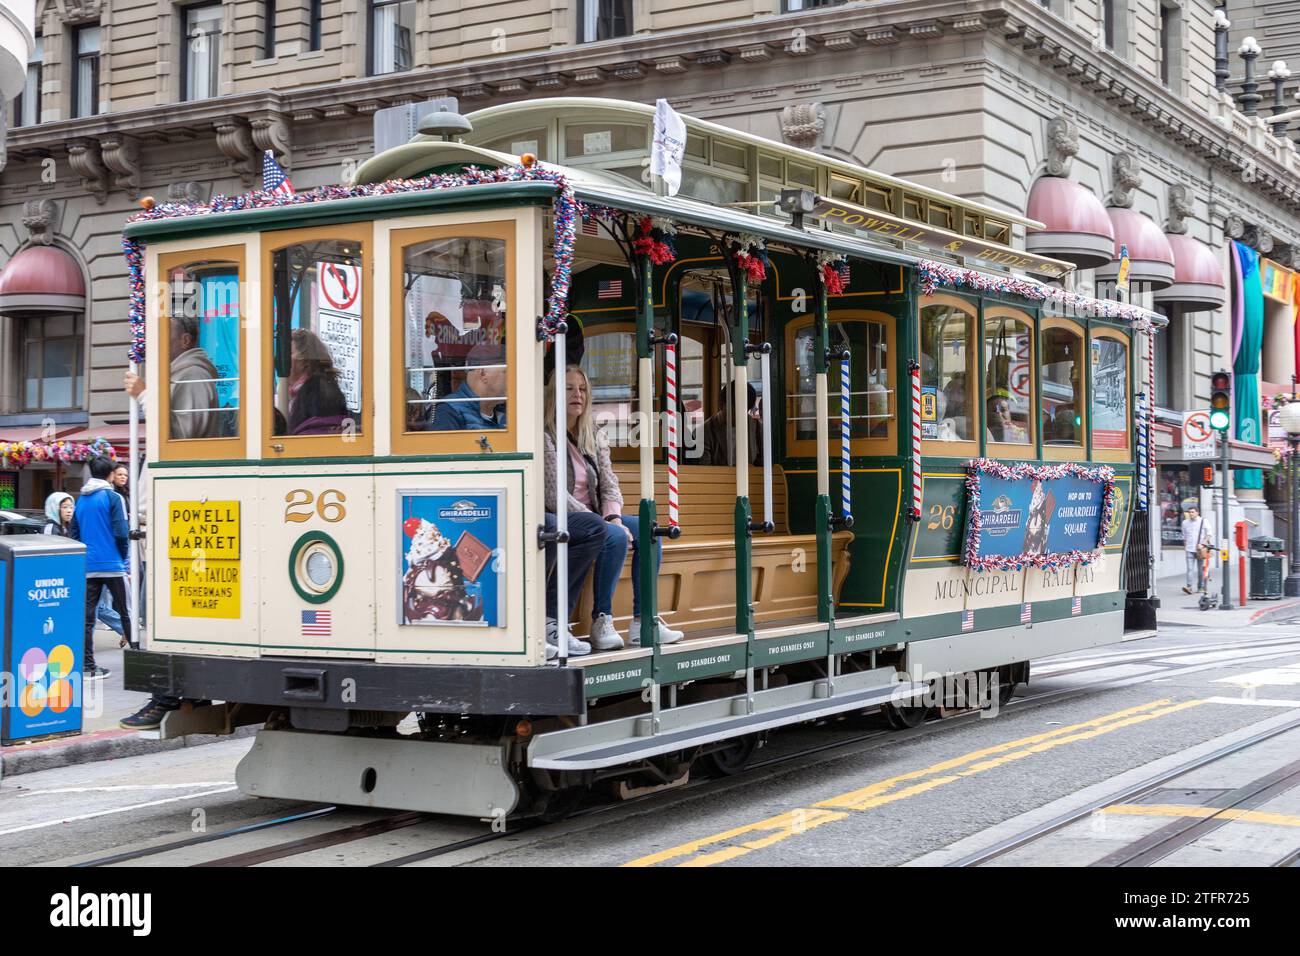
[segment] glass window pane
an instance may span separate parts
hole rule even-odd
[[[977,399],[977,391],[971,387],[975,381],[974,352],[968,345],[973,329],[974,318],[971,313],[949,304],[932,304],[921,308],[921,336],[922,438],[946,441],[971,441],[977,438],[978,411],[973,404]]]
[[[1043,412],[1042,416],[1043,438],[1045,445],[1081,446],[1084,402],[1083,386],[1082,335],[1067,327],[1050,327],[1042,330],[1040,338]]]
[[[74,334],[74,320],[71,314],[48,316],[44,323],[44,328],[41,334],[45,337],[62,337]]]
[[[894,391],[891,379],[885,327],[880,323],[856,320],[830,323],[831,348],[847,347],[850,351],[850,433],[852,439],[886,439],[889,435],[889,422],[894,416]],[[816,440],[815,403],[815,331],[810,325],[795,335],[795,389],[790,398],[796,440]],[[841,406],[840,366],[832,362],[828,371],[828,422],[832,445],[838,441]]]
[[[186,10],[186,99],[202,99],[218,95],[219,70],[221,55],[221,6],[206,6]]]
[[[457,237],[417,243],[404,248],[406,383],[406,431],[476,431],[506,428],[508,419],[506,244],[502,239]]]
[[[645,127],[625,124],[604,123],[600,124],[571,124],[565,127],[565,156],[570,158],[631,151],[645,151],[647,144],[647,131]]]
[[[41,407],[40,396],[41,346],[39,342],[29,341],[26,346],[25,357],[24,403],[27,410],[37,410]]]
[[[168,275],[170,426],[170,439],[223,438],[238,437],[240,317],[239,308],[239,276],[237,263],[202,260],[172,269]]]
[[[414,0],[403,0],[396,3],[376,4],[373,9],[372,26],[373,30],[372,47],[373,71],[376,75],[410,70],[412,66],[412,41],[416,8]]]
[[[1122,449],[1128,447],[1128,351],[1126,343],[1111,337],[1093,338],[1091,348],[1092,402],[1092,441],[1094,449]]]
[[[88,26],[77,29],[77,43],[79,55],[96,54],[100,53],[101,30],[100,26]]]
[[[1033,433],[1031,402],[1033,389],[1032,350],[1032,329],[1027,323],[1008,316],[994,316],[985,319],[985,361],[986,373],[985,404],[987,441],[1031,445]]]
[[[634,331],[597,333],[586,338],[585,350],[581,365],[588,376],[592,395],[592,410],[598,427],[603,428],[611,446],[620,447],[633,445],[630,427],[638,402],[636,345]]]
[[[72,393],[75,374],[75,361],[72,339],[63,339],[45,342],[41,374],[43,379],[43,389],[42,404],[48,409],[72,407]]]

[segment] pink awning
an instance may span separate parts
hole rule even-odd
[[[1095,268],[1110,262],[1114,242],[1114,230],[1105,208],[1094,194],[1078,183],[1059,177],[1044,177],[1036,181],[1030,191],[1026,215],[1046,225],[1044,230],[1028,230],[1026,237],[1026,250],[1071,262],[1083,269]]]
[[[33,245],[19,251],[0,272],[0,312],[48,312],[85,311],[85,283],[79,264],[66,252],[54,246]]]
[[[1114,230],[1114,244],[1111,262],[1097,269],[1096,280],[1103,282],[1114,282],[1117,276],[1119,255],[1123,246],[1127,245],[1130,261],[1129,281],[1144,284],[1154,290],[1166,288],[1174,282],[1175,262],[1172,248],[1162,229],[1146,215],[1127,208],[1111,207],[1107,211]]]
[[[1173,284],[1154,293],[1153,298],[1158,303],[1181,306],[1187,312],[1207,311],[1223,306],[1227,298],[1226,284],[1221,266],[1214,252],[1203,243],[1186,235],[1168,234],[1166,237],[1174,253],[1175,265]]]

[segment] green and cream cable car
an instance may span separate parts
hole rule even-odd
[[[352,184],[284,198],[261,193],[200,207],[154,206],[125,227],[147,356],[148,408],[149,602],[154,611],[148,649],[128,654],[125,686],[191,702],[164,718],[163,737],[264,725],[237,775],[245,793],[492,817],[543,810],[560,795],[604,779],[646,784],[681,779],[698,760],[733,771],[772,728],[877,707],[903,723],[925,713],[916,701],[942,675],[997,674],[1004,691],[1027,678],[1030,659],[1120,640],[1124,631],[1128,534],[1147,471],[1139,357],[1158,317],[1130,305],[1082,298],[1055,284],[1072,266],[1016,249],[1012,236],[1036,222],[813,153],[690,118],[677,196],[645,174],[656,113],[651,106],[600,99],[545,99],[426,119],[419,136],[364,163]],[[569,609],[567,555],[576,545],[563,515],[548,522],[544,432],[566,408],[565,366],[579,364],[641,556],[662,544],[661,564],[640,561],[640,628],[629,634],[632,586],[625,566],[611,610],[626,647],[578,655],[562,635],[548,653],[546,587],[580,639],[591,623],[592,581]],[[554,481],[566,488],[573,464],[559,454]],[[684,637],[661,644],[656,616]],[[413,711],[421,732],[396,730]]]

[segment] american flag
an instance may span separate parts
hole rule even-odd
[[[301,614],[301,632],[303,637],[331,637],[331,622],[332,612],[327,610],[319,610],[311,611],[303,610]]]
[[[581,230],[582,234],[588,236],[598,236],[600,232],[599,223],[594,217],[589,219],[583,219]]]
[[[851,283],[851,271],[849,263],[846,259],[835,268],[846,288]]]
[[[1022,603],[1020,614],[1020,623],[1027,624],[1031,622],[1032,618],[1032,603]]]
[[[1072,598],[1071,611],[1072,616],[1081,614],[1082,606],[1081,597],[1077,597]]]
[[[274,157],[272,150],[264,150],[263,171],[263,189],[268,192],[281,195],[293,195],[295,191],[292,183]]]
[[[962,619],[961,628],[963,632],[972,631],[974,628],[974,614],[973,610],[964,610],[962,613]]]
[[[598,288],[597,299],[621,299],[623,292],[623,286],[621,278],[616,280],[602,281],[598,283]]]

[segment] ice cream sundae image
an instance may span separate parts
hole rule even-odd
[[[403,530],[410,541],[406,556],[407,569],[403,577],[402,590],[404,623],[413,623],[430,620],[441,621],[480,621],[483,613],[482,601],[477,587],[468,587],[460,553],[432,522],[412,516],[403,523]]]

